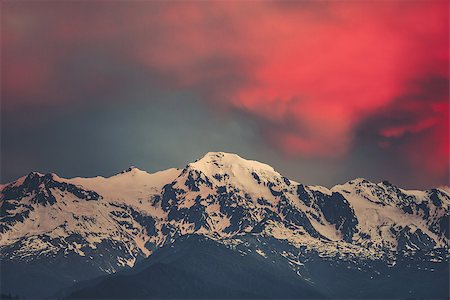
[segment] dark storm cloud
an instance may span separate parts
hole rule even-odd
[[[355,148],[361,147],[365,149],[362,153],[369,153],[368,148],[372,148],[371,158],[379,164],[385,175],[395,181],[410,186],[420,182],[420,186],[425,186],[429,187],[437,183],[443,185],[448,184],[449,168],[448,160],[449,154],[449,121],[448,98],[449,84],[448,79],[444,77],[431,75],[416,82],[414,92],[403,96],[388,106],[382,108],[361,124],[355,142]]]

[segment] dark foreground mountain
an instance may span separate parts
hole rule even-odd
[[[269,166],[253,161],[245,160],[234,154],[208,153],[205,157],[180,169],[171,169],[153,174],[132,168],[111,177],[63,179],[54,174],[33,173],[1,187],[0,225],[1,293],[30,297],[115,298],[337,298],[448,297],[449,227],[450,198],[447,189],[433,189],[426,191],[403,190],[388,182],[374,183],[364,179],[357,179],[329,189],[318,186],[306,186],[283,177]]]
[[[298,260],[303,262],[296,269],[291,268],[277,255],[266,258],[253,251],[259,243],[253,236],[242,237],[249,242],[247,247],[234,251],[221,244],[204,237],[195,236],[183,237],[172,245],[163,247],[134,269],[80,283],[58,294],[60,298],[77,299],[99,299],[152,298],[165,299],[169,298],[246,299],[272,299],[355,298],[401,298],[407,296],[417,298],[439,298],[446,294],[449,277],[447,264],[421,263],[422,267],[433,269],[433,272],[417,269],[417,258],[401,258],[397,266],[389,266],[381,262],[368,261],[346,262],[320,258],[316,253],[301,255]],[[268,247],[281,253],[294,250],[289,246],[276,240],[269,239],[264,242]],[[250,241],[256,243],[250,246]]]
[[[276,297],[291,298],[305,297],[310,298],[324,297],[310,282],[299,280],[295,271],[284,264],[276,264],[256,254],[248,254],[244,255],[210,239],[194,235],[179,239],[172,245],[162,247],[132,272],[122,272],[91,282],[83,283],[84,287],[78,289],[77,285],[74,292],[69,293],[68,298],[102,298],[106,299],[115,298],[182,298],[187,296],[193,298],[272,298]]]

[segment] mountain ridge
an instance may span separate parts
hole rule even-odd
[[[27,265],[60,261],[67,265],[78,264],[89,270],[82,277],[78,272],[57,269],[72,283],[86,277],[94,277],[134,267],[137,263],[149,257],[159,249],[185,236],[196,234],[213,240],[231,249],[242,247],[256,237],[287,243],[287,249],[277,254],[291,268],[299,268],[296,252],[317,253],[321,258],[348,261],[381,261],[387,265],[394,265],[400,256],[420,255],[421,259],[445,263],[449,255],[449,232],[448,227],[450,194],[444,190],[434,189],[423,191],[401,189],[386,181],[375,184],[361,177],[330,188],[304,185],[285,177],[266,164],[243,159],[237,155],[220,152],[209,152],[202,158],[179,169],[173,168],[151,174],[133,167],[110,177],[73,178],[65,179],[53,174],[31,173],[0,188],[0,258],[10,264],[6,271],[13,273]],[[252,249],[262,257],[271,257],[273,250],[258,242]],[[7,285],[15,285],[6,278]]]
[[[138,172],[147,174],[152,175],[171,170],[183,170],[183,168],[178,168],[174,167],[166,169],[150,172],[146,170],[140,168],[134,165],[130,165],[129,167],[109,176],[103,176],[99,175],[95,176],[79,177],[80,176],[70,177],[60,177],[56,172],[50,172],[32,171],[28,174],[20,177],[15,180],[3,183],[0,183],[0,189],[1,189],[10,184],[25,178],[31,174],[37,174],[42,176],[50,174],[61,180],[73,180],[81,178],[84,179],[89,179],[102,178],[107,179],[121,174],[128,173],[134,170]],[[210,151],[200,158],[191,163],[188,163],[185,168],[200,161],[207,159],[212,156],[219,155],[235,156],[243,161],[254,163],[268,167],[268,169],[276,173],[281,174],[274,169],[274,168],[267,164],[254,160],[250,160],[242,158],[238,154],[219,151]],[[352,182],[364,181],[368,181],[375,184],[381,184],[384,182],[392,184],[386,179],[376,182],[364,177],[357,177],[341,183],[337,183],[333,186],[327,186],[312,184],[307,185],[310,186],[316,186],[325,188],[330,190],[337,186],[346,184]],[[450,193],[450,186],[446,185],[440,185],[426,188],[425,190],[435,189],[439,189],[448,193]],[[422,189],[409,188],[404,190],[415,191],[421,191],[425,189]]]

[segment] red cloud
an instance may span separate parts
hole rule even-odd
[[[379,134],[382,138],[379,142],[380,147],[389,147],[398,151],[400,159],[406,158],[414,167],[415,170],[420,170],[425,174],[431,174],[437,177],[448,178],[449,166],[449,157],[450,153],[449,146],[449,105],[448,92],[449,88],[448,79],[432,79],[439,84],[427,84],[430,85],[420,92],[420,90],[406,98],[395,102],[387,109],[382,113],[378,122]]]
[[[286,2],[267,2],[251,3],[241,2],[161,3],[151,2],[95,4],[95,9],[88,9],[85,3],[53,4],[44,9],[42,4],[15,3],[6,5],[6,32],[19,39],[8,39],[5,48],[13,59],[4,65],[5,89],[7,94],[14,94],[27,89],[30,94],[49,84],[51,74],[80,49],[100,48],[118,58],[121,62],[139,64],[160,79],[159,85],[169,88],[191,89],[200,94],[207,103],[229,109],[239,110],[258,120],[268,141],[283,152],[296,156],[341,156],[348,152],[359,124],[404,97],[415,93],[414,82],[428,76],[448,78],[448,5],[445,1],[319,2],[301,2],[296,3]],[[419,134],[427,130],[442,153],[448,150],[447,131],[438,128],[446,124],[430,112],[425,111],[415,119],[408,119],[408,123],[388,127],[380,126],[379,133],[386,138],[399,138],[407,134]],[[42,73],[42,77],[36,76],[39,65],[29,63],[23,68],[18,62],[35,51],[50,71]],[[62,102],[65,97],[46,97],[47,101]],[[401,108],[405,111],[424,108],[419,105]],[[439,164],[449,163],[445,155],[439,155]],[[440,109],[448,111],[448,102],[444,101]],[[384,147],[390,144],[384,140]]]
[[[381,135],[387,138],[396,138],[401,137],[407,133],[412,133],[412,134],[420,132],[432,127],[436,126],[439,122],[439,120],[435,118],[428,118],[426,119],[420,120],[411,124],[406,124],[404,125],[391,127],[383,128],[380,132]]]

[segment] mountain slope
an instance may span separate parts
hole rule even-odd
[[[243,299],[250,298],[254,299],[353,298],[403,298],[407,296],[414,298],[440,298],[448,293],[448,265],[444,263],[423,262],[419,265],[424,269],[417,269],[417,258],[398,258],[396,266],[389,266],[380,261],[361,260],[355,261],[344,261],[322,258],[316,253],[307,253],[299,254],[296,267],[292,268],[283,261],[284,257],[271,251],[283,254],[295,252],[289,244],[272,238],[259,239],[253,235],[246,235],[241,237],[246,243],[236,247],[239,251],[234,251],[225,245],[204,237],[189,235],[179,239],[172,244],[160,248],[151,256],[133,269],[121,271],[115,274],[78,284],[60,294],[59,297],[74,299],[157,298],[201,298],[218,299],[225,298]],[[264,245],[266,255],[262,255],[261,245]],[[433,268],[432,272],[426,268]]]
[[[138,268],[132,271],[112,275],[89,286],[85,286],[71,293],[68,298],[182,298],[187,295],[192,298],[271,298],[275,297],[290,298],[298,297],[311,298],[324,296],[309,283],[301,281],[293,270],[283,265],[276,265],[257,254],[244,256],[212,240],[194,235],[185,238],[181,238],[172,245],[161,248]]]
[[[9,184],[1,186],[0,209],[0,256],[2,264],[2,291],[28,296],[46,296],[79,281],[133,267],[166,245],[170,245],[183,237],[195,234],[232,248],[247,247],[249,236],[286,243],[289,247],[284,252],[265,248],[261,241],[253,249],[258,255],[279,257],[292,271],[299,267],[299,253],[316,253],[320,258],[351,262],[381,262],[387,266],[393,266],[406,257],[416,257],[419,261],[447,263],[449,254],[449,216],[450,196],[446,190],[410,191],[401,189],[388,182],[374,183],[364,179],[356,179],[329,189],[318,186],[306,186],[286,178],[267,165],[258,162],[246,160],[234,154],[212,152],[182,169],[171,169],[153,174],[135,168],[131,168],[111,177],[79,178],[65,179],[53,174],[32,173]],[[39,284],[34,278],[39,276],[46,284]],[[20,284],[16,278],[24,278]],[[23,285],[29,286],[24,292]]]

